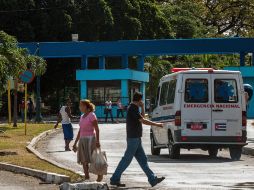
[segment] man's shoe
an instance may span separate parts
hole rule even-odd
[[[165,178],[166,177],[159,177],[161,178],[156,178],[155,181],[150,185],[153,187],[162,182]]]
[[[125,184],[123,184],[119,182],[114,182],[110,181],[110,185],[113,185],[119,187],[125,187]]]

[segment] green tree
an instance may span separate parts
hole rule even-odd
[[[191,38],[204,37],[207,32],[204,25],[203,24],[200,19],[196,19],[198,18],[192,13],[200,9],[200,5],[189,1],[174,1],[174,3],[164,3],[160,5],[162,11],[173,29],[174,35],[177,38]]]
[[[147,93],[150,97],[151,98],[156,97],[156,90],[158,86],[160,78],[167,74],[169,74],[172,67],[172,64],[165,58],[167,57],[147,57],[145,61],[150,64],[145,65],[145,69],[148,73],[149,71],[150,78],[150,82],[147,87]]]
[[[142,28],[139,39],[155,39],[168,38],[172,38],[173,36],[172,29],[170,24],[166,16],[155,3],[153,3],[150,1],[143,0],[139,2],[140,6],[140,15],[139,20],[140,18]]]
[[[76,0],[75,3],[74,25],[74,29],[80,36],[80,40],[91,41],[97,41],[101,39],[105,39],[106,33],[108,31],[113,28],[112,27],[114,22],[113,21],[111,10],[108,4],[105,0],[96,0],[98,1],[90,0]]]
[[[183,0],[176,0],[172,1],[158,1],[163,9],[165,7],[174,7],[179,11],[174,13],[177,15],[181,14],[186,15],[183,13],[187,11],[192,21],[194,17],[197,22],[201,22],[206,28],[205,37],[222,36],[233,36],[237,35],[251,37],[249,36],[253,36],[254,18],[254,0]],[[171,16],[173,18],[175,14]]]
[[[27,50],[22,48],[19,48],[18,45],[17,41],[14,37],[9,35],[2,31],[0,31],[0,95],[2,95],[6,90],[6,86],[7,82],[11,77],[13,78],[15,82],[14,97],[14,122],[13,126],[16,127],[17,125],[17,79],[20,72],[25,71],[28,67],[36,73],[36,75],[40,75],[44,73],[46,69],[46,65],[45,61],[41,58],[34,56],[29,55]]]
[[[0,74],[1,72],[0,79],[0,94],[1,94],[6,91],[6,86],[7,82],[10,77],[17,78],[19,73],[26,70],[28,66],[38,75],[39,75],[43,74],[46,70],[46,65],[45,61],[41,58],[36,56],[29,55],[27,50],[23,48],[19,48],[17,42],[17,41],[14,37],[9,35],[2,31],[0,31]]]

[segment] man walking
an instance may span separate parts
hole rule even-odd
[[[152,187],[156,185],[165,179],[164,177],[159,178],[154,175],[154,174],[149,167],[146,155],[142,146],[142,139],[141,141],[142,133],[142,123],[147,125],[151,125],[159,127],[163,127],[162,123],[156,123],[148,120],[144,118],[145,114],[144,104],[142,101],[142,96],[143,96],[140,92],[136,92],[133,97],[133,101],[129,106],[127,112],[126,126],[127,130],[127,148],[124,155],[121,160],[112,176],[110,180],[110,184],[122,187],[126,186],[120,182],[120,179],[122,174],[126,169],[129,165],[134,157],[135,157],[142,169],[144,171],[148,178],[148,180]],[[142,109],[141,114],[139,111],[139,107]]]

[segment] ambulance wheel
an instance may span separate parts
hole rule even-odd
[[[160,155],[160,150],[162,149],[158,148],[155,148],[156,144],[152,133],[151,135],[151,139],[150,137],[151,141],[151,154],[154,155]]]
[[[176,145],[174,145],[174,141],[172,136],[173,135],[169,134],[169,142],[168,146],[169,156],[170,159],[179,159],[180,155],[180,147]]]
[[[242,152],[242,147],[230,147],[229,149],[230,155],[232,160],[240,160]]]
[[[217,148],[212,147],[208,149],[209,157],[214,158],[216,158],[218,153],[218,148]]]

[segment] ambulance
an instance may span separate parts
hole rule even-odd
[[[153,121],[165,123],[163,128],[151,126],[150,134],[151,144],[151,151],[152,155],[159,155],[161,150],[167,147],[169,154],[169,158],[176,159],[180,158],[180,149],[192,149],[199,148],[208,152],[209,156],[214,158],[217,157],[218,151],[228,147],[230,154],[232,160],[240,160],[242,152],[242,147],[246,145],[247,136],[246,127],[247,124],[245,94],[242,77],[240,72],[236,71],[215,70],[210,68],[204,69],[173,68],[172,73],[161,78],[157,91],[157,98],[151,116]]]

